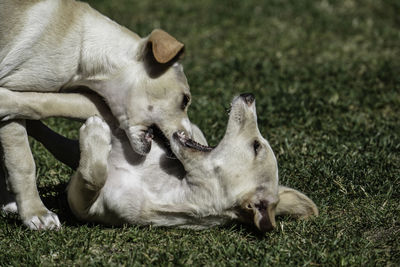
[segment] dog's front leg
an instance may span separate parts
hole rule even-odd
[[[53,117],[64,117],[85,120],[92,116],[101,116],[108,120],[111,116],[111,113],[101,98],[97,94],[83,93],[48,93],[26,92],[16,92],[0,87],[0,121],[5,121],[13,119],[25,119],[38,120]]]
[[[84,220],[90,220],[90,209],[92,205],[96,200],[100,192],[106,181],[108,173],[108,158],[111,147],[111,135],[109,126],[98,117],[90,117],[80,129],[80,141],[79,139],[81,153],[79,166],[77,171],[72,178],[68,186],[68,201],[71,209],[78,218]]]
[[[5,156],[4,161],[5,168],[8,174],[8,180],[12,191],[15,195],[19,214],[24,224],[31,229],[39,230],[40,229],[55,229],[60,227],[60,223],[57,215],[48,210],[41,201],[36,185],[35,165],[29,144],[24,121],[12,121],[0,124],[0,141]]]

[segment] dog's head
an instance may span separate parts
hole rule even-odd
[[[177,156],[183,164],[188,174],[204,179],[204,183],[215,184],[217,188],[209,190],[215,190],[215,197],[226,210],[233,210],[239,220],[248,223],[254,223],[259,230],[263,232],[273,229],[275,225],[275,214],[291,214],[305,217],[312,214],[317,214],[316,206],[311,200],[299,192],[285,187],[279,187],[278,182],[278,168],[275,156],[267,140],[260,134],[257,123],[257,116],[255,106],[255,100],[253,94],[242,94],[232,101],[230,114],[226,132],[221,142],[214,148],[203,146],[194,142],[181,133],[174,134],[174,141],[171,145],[176,146]]]
[[[121,127],[127,134],[133,149],[140,154],[146,154],[151,150],[152,133],[148,132],[150,126],[154,125],[158,126],[166,137],[170,140],[174,131],[184,131],[187,135],[191,136],[191,125],[187,115],[187,109],[191,102],[191,95],[182,65],[177,62],[183,51],[184,45],[162,30],[154,30],[149,36],[138,41],[133,61],[128,61],[125,66],[118,70],[112,78],[102,83],[105,89],[101,91],[109,105],[112,112],[119,122]]]

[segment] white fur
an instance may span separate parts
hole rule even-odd
[[[71,0],[27,0],[23,1],[1,0],[0,8],[0,95],[5,95],[0,106],[0,111],[9,114],[0,117],[4,120],[45,117],[45,115],[86,119],[93,103],[86,107],[84,102],[74,102],[76,109],[71,109],[65,100],[59,99],[53,102],[53,96],[41,95],[39,100],[31,105],[36,105],[40,102],[46,105],[41,112],[35,113],[32,108],[22,105],[16,105],[14,92],[29,92],[37,97],[34,92],[70,92],[75,89],[85,87],[102,96],[106,101],[111,112],[128,136],[132,147],[137,153],[146,154],[152,144],[145,138],[145,132],[150,125],[157,124],[168,138],[175,130],[186,130],[180,122],[188,120],[186,110],[179,108],[184,94],[191,94],[181,67],[175,62],[171,62],[181,50],[183,45],[163,31],[155,30],[147,37],[143,38],[105,17],[84,3]],[[28,227],[34,229],[45,229],[60,225],[56,215],[48,216],[49,212],[44,206],[38,195],[35,182],[35,166],[27,143],[24,121],[15,122],[0,122],[0,135],[4,134],[16,133],[15,136],[0,136],[1,144],[4,148],[5,163],[11,188],[16,197],[19,215]],[[154,75],[154,70],[160,69],[160,64],[150,57],[149,50],[170,62],[164,62],[164,69]],[[177,49],[159,51],[149,46],[150,42],[168,43],[165,47],[172,47]]]
[[[86,109],[81,111],[82,118],[91,115],[103,116],[112,130],[111,135],[108,126],[99,119],[90,119],[80,133],[80,139],[82,155],[79,169],[69,184],[68,197],[71,208],[79,219],[112,224],[131,223],[189,227],[198,229],[221,224],[231,220],[238,220],[252,224],[264,231],[268,227],[262,227],[265,216],[268,216],[269,228],[275,225],[275,214],[288,214],[300,217],[318,215],[318,209],[308,197],[296,190],[278,185],[278,170],[276,158],[268,142],[261,135],[258,129],[255,104],[247,105],[240,96],[233,101],[226,133],[219,145],[210,152],[201,152],[184,147],[172,138],[171,146],[179,160],[172,160],[166,154],[164,145],[156,139],[149,154],[145,158],[130,150],[129,142],[121,129],[117,128],[114,120],[96,97],[82,94],[48,94],[45,102],[39,93],[19,93],[0,90],[0,104],[4,104],[1,99],[14,103],[13,111],[18,113],[22,109],[30,109],[32,114],[47,117],[52,115],[46,111],[47,100],[56,103],[62,113],[64,109],[79,110],[79,104],[84,103]],[[208,144],[197,125],[190,125],[194,139],[206,146]],[[256,157],[253,146],[254,140],[258,140],[262,147]],[[266,205],[265,213],[261,211],[257,207],[263,200]]]
[[[142,131],[132,133],[131,127],[140,126],[147,126],[166,119],[170,122],[160,129],[167,132],[185,129],[181,122],[189,120],[185,111],[179,109],[183,94],[190,94],[186,79],[179,76],[184,76],[182,67],[175,61],[174,66],[155,76],[150,77],[149,69],[158,67],[153,63],[147,63],[145,56],[149,37],[142,38],[107,18],[83,3],[70,0],[55,0],[27,1],[21,4],[7,0],[0,3],[2,21],[0,31],[9,31],[16,27],[10,23],[15,23],[21,28],[12,35],[0,34],[0,87],[11,91],[66,92],[84,86],[104,97],[112,112],[128,135],[136,152],[144,153],[140,143]],[[169,104],[159,111],[149,112],[148,107],[156,105],[160,98]],[[172,41],[171,46],[181,44],[176,41]],[[15,14],[14,8],[20,10]],[[161,90],[167,91],[160,95]],[[56,110],[58,107],[48,107]],[[68,112],[65,116],[71,116]]]
[[[272,227],[275,226],[275,211],[280,202],[276,159],[268,143],[260,134],[257,126],[254,102],[250,107],[239,97],[233,101],[231,113],[225,136],[218,146],[210,152],[202,152],[185,147],[173,138],[172,144],[183,167],[175,160],[167,159],[164,145],[155,142],[149,154],[144,158],[126,149],[128,142],[118,129],[112,131],[111,141],[112,147],[108,159],[95,166],[107,170],[107,177],[102,187],[94,190],[91,184],[98,178],[81,175],[96,167],[88,163],[92,157],[105,152],[97,140],[95,145],[92,140],[102,139],[105,149],[109,144],[110,132],[101,130],[106,124],[99,119],[87,121],[84,134],[81,130],[80,140],[81,146],[87,147],[93,154],[82,151],[81,163],[77,172],[72,178],[68,190],[68,198],[72,211],[82,220],[118,225],[123,223],[144,224],[200,229],[222,224],[232,220],[238,220],[253,224],[264,232],[266,228],[261,225],[266,216],[274,216],[268,219]],[[285,211],[306,217],[318,213],[315,204],[306,197],[308,201],[298,202],[285,201]],[[268,212],[260,212],[255,206],[266,200]],[[256,157],[252,143],[256,138],[262,146]],[[192,127],[200,141],[206,140],[198,128]],[[304,195],[292,189],[289,194],[305,196]],[[250,219],[243,215],[250,212]],[[253,205],[249,209],[248,204]]]

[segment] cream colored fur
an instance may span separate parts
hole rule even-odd
[[[109,116],[106,123],[95,117],[90,118],[80,130],[81,159],[79,168],[72,178],[68,188],[68,200],[71,208],[75,215],[82,220],[117,225],[124,223],[161,225],[200,229],[222,224],[234,220],[250,223],[262,231],[266,231],[275,227],[275,215],[292,215],[304,218],[313,215],[318,215],[318,209],[311,199],[296,190],[278,185],[278,170],[276,158],[268,143],[259,133],[254,101],[247,101],[244,95],[233,100],[226,133],[218,146],[209,152],[203,152],[186,147],[180,142],[181,134],[172,139],[171,145],[179,161],[168,158],[163,144],[156,139],[149,154],[144,159],[129,149],[129,141]],[[33,95],[29,93],[11,93],[20,95],[16,98],[24,103],[25,108],[33,109],[34,113],[45,114],[40,105],[30,104],[30,99],[40,99],[39,94]],[[93,114],[101,114],[101,104],[96,105],[90,104],[91,100],[86,96],[70,94],[66,106],[84,100]],[[192,125],[193,137],[205,146],[207,143],[202,133],[196,126]],[[63,97],[59,94],[51,94],[54,102]],[[82,97],[80,101],[71,99]]]
[[[160,30],[153,31],[148,37],[142,38],[97,12],[85,3],[68,0],[1,0],[0,5],[0,88],[1,94],[7,91],[24,92],[68,92],[84,88],[95,92],[103,97],[118,122],[118,126],[126,132],[132,147],[138,154],[146,154],[150,150],[151,140],[146,132],[150,125],[157,124],[167,137],[171,138],[173,131],[184,130],[190,135],[190,123],[183,102],[190,98],[189,88],[181,65],[176,60],[183,48],[182,44],[166,33]],[[38,197],[35,182],[35,169],[26,139],[24,121],[7,121],[0,124],[0,138],[3,148],[10,187],[15,192],[19,214],[26,225],[33,229],[41,229],[56,228],[60,226],[57,217],[46,209]],[[46,103],[45,113],[61,116],[87,119],[85,102],[74,101],[74,111],[69,108],[61,109],[57,102],[53,102],[45,95],[39,100]],[[26,117],[37,118],[42,116],[20,105],[20,113],[10,113],[4,120]],[[0,111],[8,108],[2,103]]]
[[[307,196],[293,189],[278,186],[278,169],[276,159],[268,143],[258,131],[255,103],[248,104],[242,97],[236,97],[233,101],[226,133],[219,145],[210,152],[203,152],[186,147],[180,142],[178,134],[171,144],[182,166],[178,161],[167,159],[163,145],[157,142],[144,161],[138,164],[136,154],[123,152],[128,144],[126,139],[115,129],[110,130],[107,124],[95,117],[89,119],[80,131],[81,160],[77,173],[72,177],[68,190],[68,198],[71,208],[79,219],[115,225],[124,223],[157,225],[201,229],[237,220],[252,224],[262,231],[271,230],[275,225],[275,214],[290,214],[301,217],[319,214],[317,207]],[[199,142],[206,144],[205,138],[198,128],[194,127],[194,132]],[[256,140],[260,145],[256,152],[253,145]]]

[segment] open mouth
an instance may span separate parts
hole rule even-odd
[[[153,124],[148,128],[148,132],[152,137],[152,139],[156,142],[157,142],[164,147],[165,147],[166,151],[167,157],[170,158],[176,159],[176,157],[173,152],[172,152],[170,143],[168,139],[160,129],[157,125]]]
[[[179,131],[181,132],[176,132],[173,134],[173,138],[179,142],[182,146],[193,149],[203,152],[210,152],[215,147],[205,146],[187,137],[183,131]]]
[[[148,130],[146,133],[146,137],[147,136],[157,142],[158,142],[166,148],[166,152],[168,157],[171,158],[177,158],[171,149],[171,146],[169,140],[160,129],[157,125],[152,125]],[[184,131],[178,131],[173,134],[173,138],[178,141],[178,143],[185,147],[197,150],[203,152],[208,152],[215,148],[210,146],[205,146],[187,137]]]

